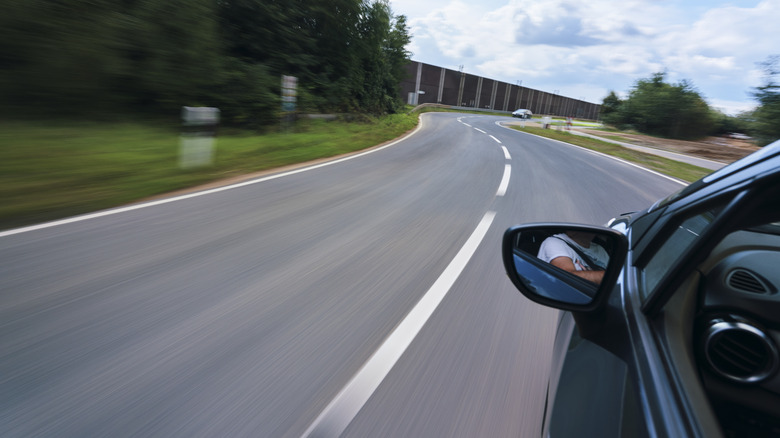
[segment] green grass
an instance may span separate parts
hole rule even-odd
[[[618,129],[608,125],[603,125],[597,128],[593,128],[592,131],[598,131],[610,133],[616,133],[627,132],[629,131],[624,131],[618,130]],[[634,132],[629,132],[632,133],[636,133]]]
[[[178,167],[180,137],[178,127],[133,122],[115,123],[47,121],[43,122],[15,121],[0,121],[0,230],[118,206],[147,197],[220,179],[365,149],[396,137],[416,127],[417,115],[398,114],[358,123],[300,120],[291,133],[274,133],[262,135],[247,131],[223,130],[216,139],[213,166],[184,170]]]
[[[518,126],[512,126],[513,129],[565,142],[610,155],[614,156],[687,182],[693,182],[712,172],[711,170],[637,151],[614,144],[561,131],[531,127],[522,128]]]

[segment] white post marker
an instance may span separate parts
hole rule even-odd
[[[220,109],[210,107],[191,107],[183,106],[182,110],[183,130],[180,140],[179,163],[180,168],[185,169],[211,165],[213,161],[213,153],[216,130],[220,117]]]

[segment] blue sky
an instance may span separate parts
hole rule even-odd
[[[756,104],[750,95],[751,89],[765,82],[759,63],[780,52],[780,0],[746,1],[694,0],[590,0],[586,1],[560,0],[529,1],[525,0],[389,0],[394,13],[407,15],[413,41],[408,47],[414,60],[457,70],[461,64],[466,72],[542,90],[598,103],[612,90],[624,97],[637,79],[647,78],[656,72],[666,71],[669,82],[689,81],[712,106],[730,114],[753,108]]]

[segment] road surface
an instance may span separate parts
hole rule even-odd
[[[640,209],[682,187],[675,181],[604,156],[501,127],[494,116],[424,113],[421,127],[406,139],[352,158],[261,179],[236,186],[0,234],[0,436],[289,437],[339,435],[347,437],[500,437],[535,436],[540,428],[557,311],[528,302],[508,281],[501,265],[500,242],[503,231],[513,224],[536,221],[563,221],[602,224],[619,213]]]

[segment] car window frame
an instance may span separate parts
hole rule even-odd
[[[659,236],[668,236],[688,216],[718,202],[727,206],[698,242],[690,248],[683,257],[683,262],[669,271],[654,289],[650,291],[642,306],[642,311],[649,316],[657,314],[689,273],[704,260],[720,239],[737,227],[757,223],[749,215],[760,210],[759,206],[764,203],[763,196],[767,199],[776,199],[780,194],[780,174],[777,169],[780,162],[780,140],[766,147],[765,151],[755,157],[741,160],[691,185],[690,190],[685,190],[648,212],[662,211],[661,216],[648,225],[643,236],[636,238],[631,236],[632,248],[637,253],[632,267],[636,269],[636,276],[640,275],[639,271],[655,253],[664,240],[658,239]]]
[[[673,267],[681,263],[690,249],[701,238],[703,233],[712,226],[714,221],[721,212],[721,208],[717,207],[713,209],[705,209],[686,216],[675,222],[677,226],[670,226],[670,231],[656,249],[651,257],[647,258],[640,270],[638,290],[641,301],[646,302],[663,279],[664,275]],[[694,228],[692,221],[703,221],[707,222],[700,228]],[[681,239],[688,240],[681,243]]]
[[[746,205],[750,199],[750,190],[741,190],[736,193],[728,192],[711,199],[706,199],[678,209],[671,208],[665,213],[666,218],[659,219],[663,224],[660,230],[649,238],[654,239],[644,250],[636,264],[638,288],[644,287],[644,271],[649,263],[667,241],[679,228],[684,221],[708,210],[722,208],[710,224],[702,233],[676,260],[651,290],[639,294],[642,304],[642,311],[649,316],[657,314],[663,307],[682,281],[702,262],[735,222],[739,222],[746,213]]]

